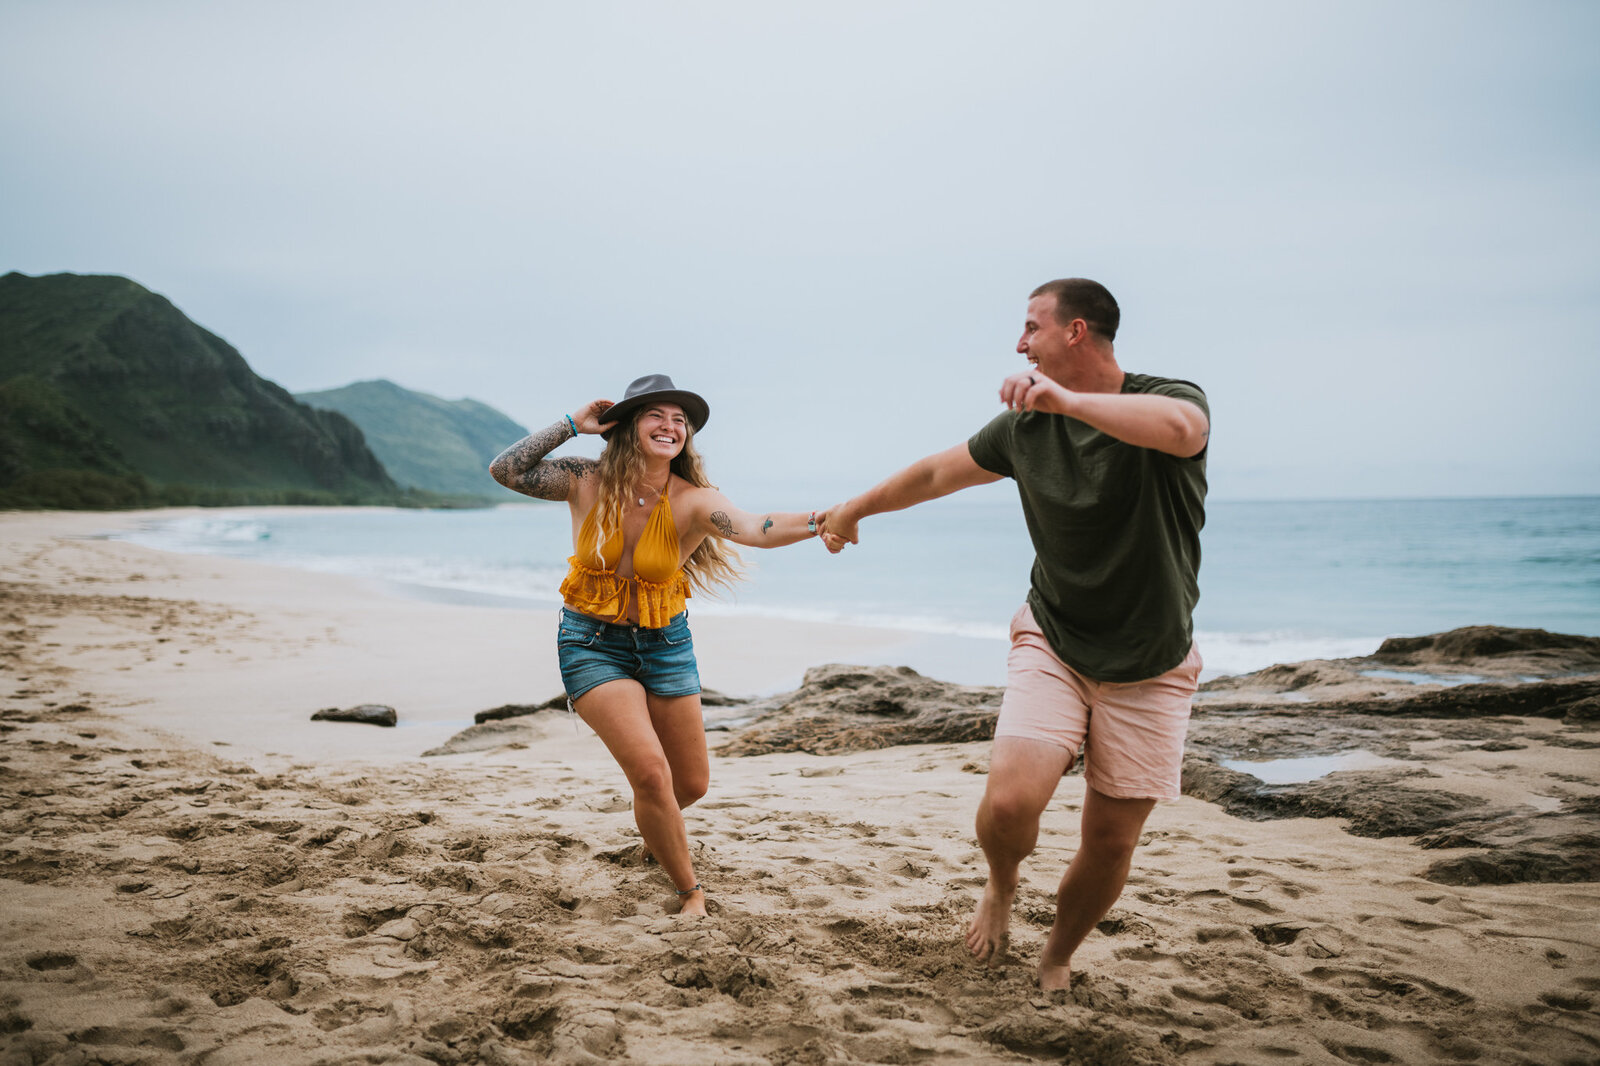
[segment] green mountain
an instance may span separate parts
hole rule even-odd
[[[451,401],[408,390],[385,379],[355,383],[338,389],[296,394],[296,399],[313,407],[339,412],[355,423],[362,431],[369,446],[397,483],[442,494],[478,496],[495,500],[521,497],[498,485],[487,473],[488,463],[508,445],[527,435],[529,431],[490,406],[470,399]]]
[[[306,503],[399,503],[408,501],[366,445],[359,429],[343,415],[302,405],[281,387],[257,376],[232,346],[195,324],[166,299],[123,277],[62,274],[34,277],[13,272],[0,277],[0,507],[123,507],[171,504]]]

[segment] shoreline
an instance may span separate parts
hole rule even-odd
[[[0,573],[6,581],[37,582],[108,601],[106,615],[117,616],[116,600],[149,598],[191,604],[189,620],[140,654],[123,654],[137,626],[82,625],[75,656],[104,655],[91,669],[103,677],[97,694],[107,708],[200,745],[220,741],[253,753],[322,758],[415,757],[471,723],[474,713],[504,704],[541,702],[562,691],[552,635],[556,614],[402,597],[375,579],[323,574],[220,556],[167,552],[101,536],[112,529],[132,527],[153,512],[13,512],[0,515]],[[696,646],[705,687],[737,695],[765,694],[795,685],[807,667],[865,652],[892,659],[920,635],[861,627],[702,613],[693,620]],[[401,719],[397,729],[362,731],[308,721],[313,711],[367,703],[395,705]]]
[[[567,549],[565,514],[549,507],[511,505],[470,517],[306,508],[256,508],[140,513],[125,539],[165,551],[246,559],[264,564],[385,581],[384,591],[407,600],[552,613],[560,604],[555,590]],[[748,580],[726,595],[700,595],[690,602],[692,623],[715,616],[737,617],[759,625],[769,621],[843,625],[887,633],[903,646],[863,664],[908,665],[930,676],[965,684],[1004,684],[1008,620],[1025,595],[1026,558],[998,570],[992,561],[975,568],[954,595],[916,593],[895,613],[896,600],[881,583],[857,586],[852,575],[873,558],[867,551],[820,564],[804,547],[787,552],[754,554]],[[1202,602],[1195,636],[1206,662],[1201,679],[1251,672],[1276,663],[1367,654],[1393,633],[1376,613],[1367,626],[1320,626],[1291,611],[1288,620],[1233,614],[1236,627],[1222,630],[1208,623],[1209,594]],[[1015,597],[974,592],[979,588],[1015,591]],[[919,572],[901,571],[897,580],[916,583]],[[1229,593],[1215,601],[1225,616]],[[792,675],[776,688],[792,687],[800,678]],[[973,529],[967,528],[960,543],[970,546]],[[892,544],[905,535],[903,530],[888,534]],[[1027,550],[1025,540],[1006,549]],[[539,522],[517,512],[537,512]],[[867,581],[885,577],[872,569]],[[1226,552],[1217,559],[1226,568]]]

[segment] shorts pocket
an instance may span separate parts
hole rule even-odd
[[[563,623],[558,626],[557,648],[586,648],[591,647],[599,640],[600,630]]]
[[[679,621],[673,622],[659,631],[660,638],[666,645],[677,647],[692,644],[692,636],[686,618]]]

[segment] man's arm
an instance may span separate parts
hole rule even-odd
[[[837,553],[845,543],[859,543],[858,524],[860,519],[871,515],[904,509],[970,487],[1000,480],[1001,476],[983,468],[973,459],[968,444],[964,442],[951,448],[919,460],[850,500],[831,508],[819,518],[825,542],[830,551]]]
[[[1044,411],[1076,418],[1125,443],[1159,451],[1182,458],[1197,456],[1208,445],[1209,419],[1198,405],[1177,397],[1149,394],[1094,393],[1069,390],[1036,371],[1013,374],[1002,383],[1000,398],[1011,409]]]

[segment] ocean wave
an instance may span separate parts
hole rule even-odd
[[[777,604],[738,604],[697,599],[692,608],[698,613],[712,615],[756,617],[825,624],[854,626],[977,639],[1008,640],[1008,626],[1005,622],[994,623],[954,620],[933,615],[876,612],[867,610],[828,609]]]
[[[160,550],[200,554],[238,554],[238,547],[271,539],[271,528],[266,522],[253,518],[196,516],[165,521],[135,530],[114,534],[112,539],[124,540]]]
[[[1283,630],[1251,632],[1197,631],[1194,638],[1204,660],[1202,679],[1250,673],[1276,664],[1322,659],[1334,659],[1366,656],[1376,651],[1385,637],[1336,637]]]

